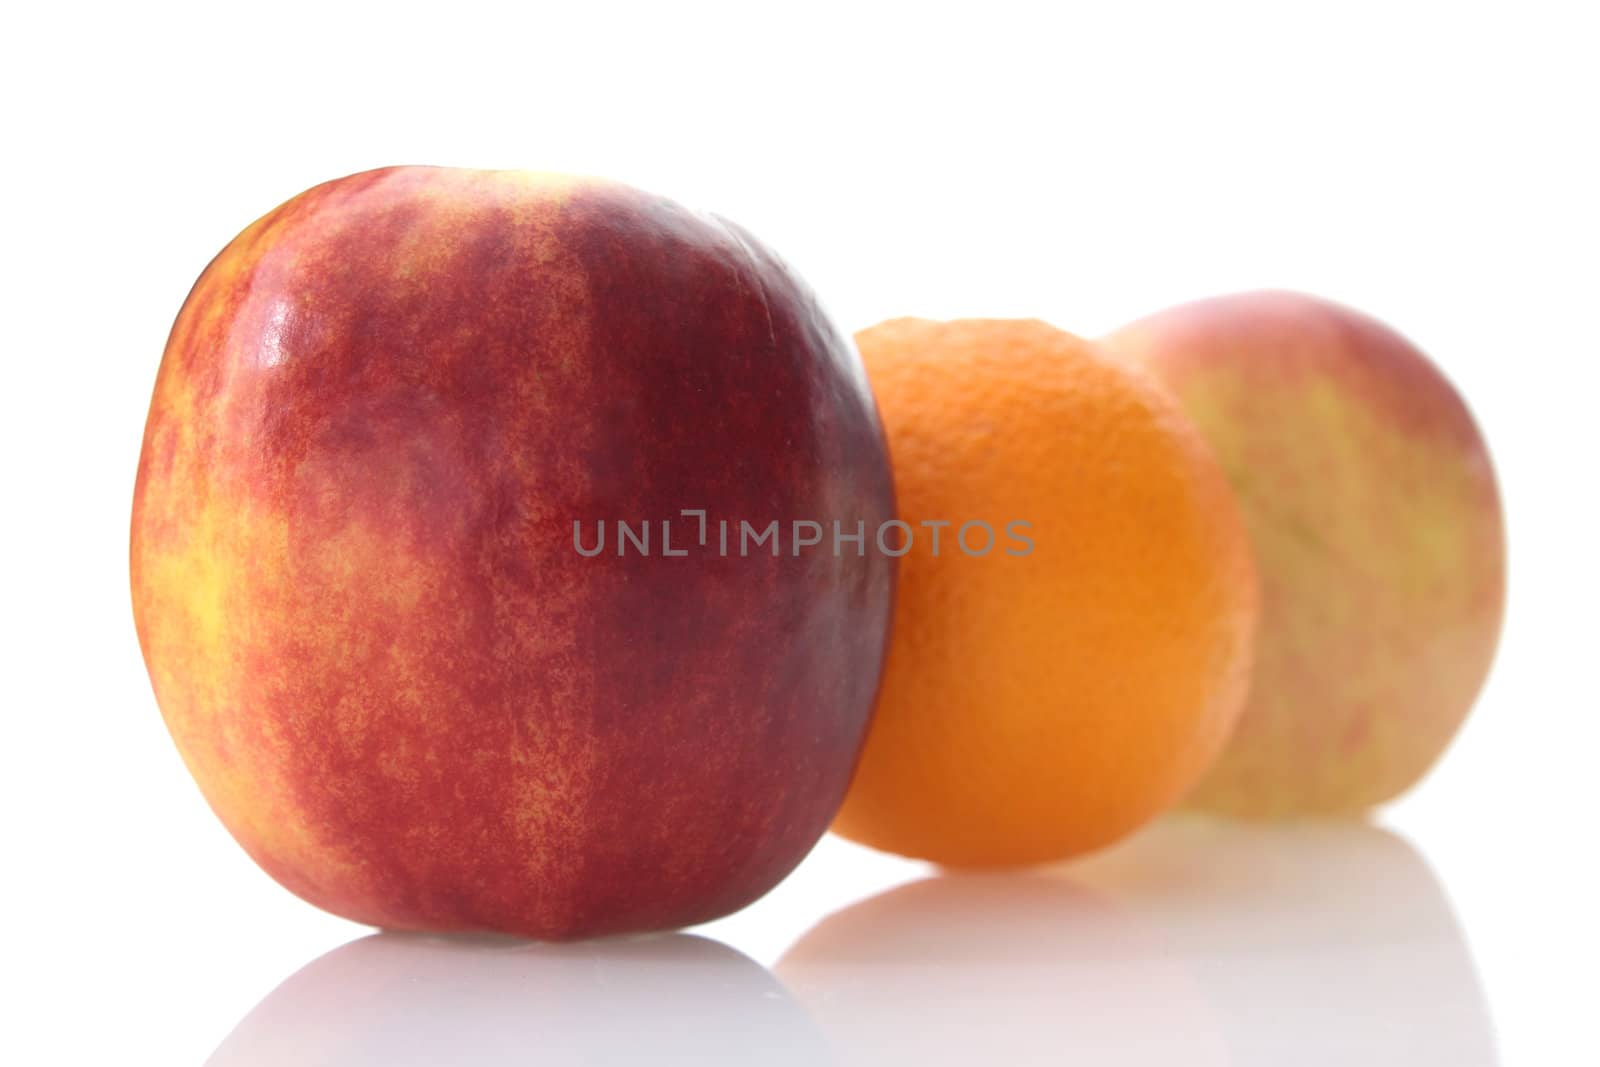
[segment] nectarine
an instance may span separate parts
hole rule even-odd
[[[1262,584],[1263,600],[1251,692],[1238,727],[1220,759],[1189,798],[1195,806],[1254,816],[1357,813],[1393,798],[1424,775],[1456,733],[1485,679],[1499,635],[1504,597],[1504,536],[1500,499],[1485,442],[1462,399],[1428,359],[1395,331],[1351,309],[1292,293],[1260,292],[1207,300],[1163,311],[1117,331],[1107,343],[1122,356],[1146,367],[1168,386],[1215,450],[1243,506]]]
[[[478,928],[552,939],[679,926],[722,916],[766,892],[803,857],[833,818],[856,760],[881,670],[890,610],[893,559],[878,553],[720,554],[705,547],[685,509],[734,519],[879,523],[894,515],[890,475],[877,416],[856,352],[793,272],[738,226],[622,185],[553,175],[398,167],[355,175],[310,189],[248,227],[203,272],[173,326],[150,408],[133,505],[131,571],[136,626],[157,699],[174,740],[211,806],[250,855],[289,889],[336,914],[380,926],[441,931]],[[576,552],[574,530],[623,521],[657,531],[654,551]]]

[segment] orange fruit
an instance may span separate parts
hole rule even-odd
[[[893,634],[874,723],[834,831],[862,844],[951,866],[996,866],[1053,861],[1103,846],[1126,834],[1179,799],[1218,756],[1246,697],[1259,594],[1248,539],[1238,506],[1218,463],[1172,399],[1138,371],[1103,358],[1094,345],[1038,321],[898,319],[868,329],[856,337],[881,409],[895,474],[900,516],[912,535],[901,564]],[[901,547],[903,532],[885,538],[891,551]]]

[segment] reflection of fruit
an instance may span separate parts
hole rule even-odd
[[[1494,1036],[1470,954],[1439,885],[1423,859],[1395,835],[1356,822],[1236,823],[1191,817],[1164,820],[1071,868],[1070,881],[1054,872],[946,875],[895,889],[824,919],[786,953],[775,969],[835,1046],[840,1064],[899,1065],[1092,1063],[1136,1067],[1222,1063],[1235,1067],[1393,1067],[1423,1064],[1487,1067],[1495,1062]]]
[[[1137,920],[1105,896],[1050,876],[959,873],[902,886],[828,917],[800,939],[777,964],[778,974],[820,1026],[842,1067],[857,1065],[1027,1064],[1090,1063],[1145,1067],[1201,1067],[1228,1062],[1201,989]]]
[[[1504,545],[1500,504],[1485,444],[1459,396],[1422,354],[1384,325],[1347,309],[1291,293],[1255,293],[1204,301],[1158,313],[1112,335],[1110,345],[1164,380],[1208,439],[1238,492],[1256,551],[1264,596],[1252,692],[1234,738],[1192,799],[1199,806],[1250,815],[1360,811],[1394,797],[1421,777],[1449,743],[1482,686],[1498,638],[1504,594]]]
[[[718,555],[694,548],[696,525],[680,509],[705,509],[709,521],[861,520],[871,529],[894,513],[886,455],[860,362],[800,282],[760,244],[733,225],[613,183],[514,173],[399,167],[313,188],[249,227],[204,271],[176,321],[156,384],[134,498],[131,576],[136,623],[158,701],[183,757],[223,822],[264,869],[309,901],[356,920],[400,928],[498,930],[546,938],[697,923],[747,904],[791,870],[829,823],[854,764],[880,673],[892,590],[891,560],[878,553]],[[654,553],[578,554],[573,523],[650,523]]]
[[[1191,816],[1164,821],[1074,868],[1073,877],[1126,909],[1187,968],[1210,1002],[1213,1014],[1239,1067],[1295,1065],[1380,1065],[1448,1064],[1454,1067],[1487,1067],[1497,1059],[1487,1008],[1469,951],[1447,900],[1425,860],[1399,836],[1354,821],[1305,821],[1292,825],[1228,823]]]
[[[902,562],[895,626],[882,694],[861,764],[834,829],[845,836],[879,848],[953,865],[998,865],[1053,860],[1107,844],[1154,815],[1194,783],[1221,745],[1243,699],[1255,611],[1255,585],[1246,536],[1222,472],[1180,412],[1155,386],[1096,355],[1086,343],[1038,322],[896,320],[857,335],[889,434],[902,515],[918,534]],[[1020,520],[1032,552],[1009,543],[980,558],[963,551],[956,535],[967,521],[984,521],[997,530]],[[937,555],[924,522],[950,521]],[[975,550],[985,541],[978,529],[968,539]]]
[[[576,1064],[644,1063],[813,1065],[827,1062],[826,1050],[813,1024],[774,978],[756,963],[717,942],[685,935],[560,946],[455,941],[410,935],[380,934],[353,941],[305,966],[268,995],[228,1036],[207,1063],[212,1067],[282,1067],[286,1064],[336,1064],[340,1067],[397,1067],[503,1063]]]

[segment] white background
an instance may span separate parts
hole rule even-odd
[[[209,814],[166,737],[137,653],[126,589],[126,527],[142,422],[167,329],[198,270],[242,226],[305,186],[392,162],[572,170],[628,179],[742,221],[800,268],[850,330],[891,315],[1033,315],[1090,335],[1169,302],[1263,284],[1299,288],[1360,306],[1399,327],[1435,357],[1470,400],[1495,452],[1509,516],[1512,591],[1501,657],[1473,719],[1436,774],[1382,817],[1427,864],[1362,831],[1222,832],[1217,857],[1169,886],[1106,861],[1051,874],[1052,884],[1103,885],[1120,918],[1019,903],[1020,881],[969,887],[845,936],[860,959],[770,980],[758,970],[632,967],[615,945],[555,958],[506,949],[527,1001],[472,994],[490,950],[451,950],[394,994],[373,993],[388,1039],[342,999],[364,996],[359,977],[324,981],[259,1024],[297,1049],[278,1063],[400,1062],[439,1034],[490,1033],[508,1063],[580,1059],[593,1024],[652,1063],[675,1019],[745,1020],[773,1058],[810,1062],[798,1029],[819,1034],[841,1062],[1330,1062],[1353,1040],[1364,1063],[1596,1064],[1597,683],[1596,360],[1600,356],[1599,37],[1585,4],[1194,4],[1016,8],[977,3],[892,10],[817,3],[628,11],[511,5],[12,6],[0,30],[3,109],[4,474],[3,899],[7,1063],[201,1063],[274,985],[321,953],[365,933],[293,899],[254,868]],[[767,967],[826,913],[927,872],[830,839],[771,897],[705,931]],[[1166,830],[1133,843],[1157,869],[1183,850],[1161,844]],[[1253,873],[1299,855],[1278,897]],[[354,1048],[385,1039],[401,1049],[365,1059]],[[783,1009],[770,1034],[750,1004]],[[251,1062],[239,1036],[217,1062]],[[480,1062],[431,1049],[420,1062]]]

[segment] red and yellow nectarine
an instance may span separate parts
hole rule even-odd
[[[1107,343],[1124,357],[1148,368],[1170,388],[1217,453],[1244,508],[1264,596],[1250,694],[1239,725],[1217,764],[1190,797],[1196,806],[1253,816],[1356,813],[1393,798],[1420,778],[1444,750],[1479,694],[1497,644],[1504,599],[1504,535],[1500,499],[1485,442],[1462,399],[1423,354],[1387,326],[1347,308],[1292,293],[1260,292],[1202,301],[1157,313],[1118,331]]]
[[[334,913],[381,926],[433,930],[484,929],[554,939],[685,925],[731,912],[765,892],[797,864],[830,822],[856,761],[884,657],[894,561],[881,554],[576,553],[574,523],[660,522],[693,508],[736,519],[884,521],[894,514],[890,476],[878,420],[856,352],[790,270],[738,226],[621,185],[552,175],[399,167],[356,175],[308,190],[247,228],[202,273],[172,329],[149,413],[133,506],[131,572],[136,625],[156,696],[174,740],[213,809],[252,857],[288,888]],[[673,534],[692,544],[692,521]]]

